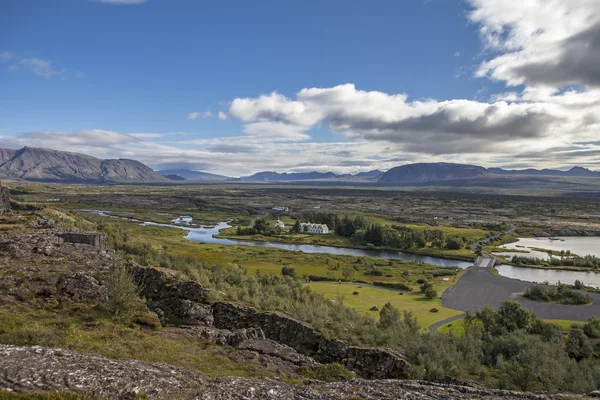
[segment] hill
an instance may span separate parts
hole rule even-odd
[[[423,182],[432,182],[461,179],[469,179],[479,177],[484,177],[490,173],[483,167],[471,165],[446,163],[417,163],[415,164],[409,164],[393,168],[386,172],[379,178],[378,182],[386,184],[392,183]]]
[[[152,169],[138,161],[126,159],[111,159],[103,160],[83,154],[40,148],[26,147],[19,150],[0,149],[0,177],[19,179],[43,181],[59,181],[97,183],[104,182],[167,182],[167,179],[156,173]]]
[[[157,171],[157,173],[172,180],[182,180],[194,181],[213,182],[224,181],[230,178],[222,175],[213,174],[205,172],[191,170],[181,169],[171,169],[169,170],[165,170]],[[183,178],[181,179],[177,179],[176,177]]]

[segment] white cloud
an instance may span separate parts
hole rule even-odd
[[[66,68],[58,69],[54,68],[52,61],[36,57],[23,57],[11,52],[2,52],[0,55],[0,61],[7,64],[9,70],[17,71],[18,70],[28,70],[41,77],[48,78],[59,77],[64,80],[68,75]],[[72,74],[79,78],[83,77],[83,73],[79,72]]]
[[[460,57],[461,55],[462,54],[458,51],[457,50],[454,54],[454,57]]]
[[[600,6],[600,0],[528,0],[524,1],[502,0],[469,0],[473,8],[468,18],[479,25],[481,34],[487,47],[495,52],[495,56],[481,64],[477,72],[477,76],[503,81],[512,86],[523,85],[550,85],[558,87],[568,84],[579,84],[585,86],[600,86]]]
[[[199,118],[203,118],[201,119],[207,118],[211,118],[213,115],[214,114],[210,111],[205,111],[201,113],[199,112],[192,112],[188,114],[187,119],[190,120],[195,120]]]
[[[63,70],[57,70],[53,68],[51,61],[38,58],[24,58],[9,67],[12,69],[19,69],[23,68],[31,71],[37,75],[45,78],[49,78],[66,72]]]
[[[222,112],[224,111],[219,111],[218,114],[218,118],[221,120],[226,120],[228,118],[226,113]]]
[[[15,54],[10,52],[1,52],[0,55],[0,61],[8,61],[14,58],[15,56]]]

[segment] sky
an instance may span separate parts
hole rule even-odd
[[[600,0],[307,0],[298,2],[273,0],[0,0],[0,148],[42,147],[83,153],[102,158],[132,158],[158,169],[191,169],[233,176],[247,175],[261,171],[354,173],[418,162],[451,162],[510,168],[568,168],[579,165],[600,171]]]

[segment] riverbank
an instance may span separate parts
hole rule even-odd
[[[225,228],[213,237],[235,241],[291,244],[294,245],[306,245],[323,246],[358,250],[371,251],[394,252],[405,253],[444,259],[471,262],[475,260],[477,255],[469,251],[470,254],[459,254],[465,250],[426,249],[411,249],[401,250],[389,247],[381,246],[377,247],[373,246],[362,246],[351,243],[349,239],[333,235],[317,235],[305,234],[289,235],[291,237],[254,235],[249,236],[239,235],[235,235],[235,228]]]

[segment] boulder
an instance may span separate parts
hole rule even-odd
[[[74,273],[76,274],[62,275],[57,279],[56,288],[58,293],[69,296],[73,301],[84,301],[99,302],[106,301],[108,298],[106,288],[99,283],[96,279],[83,273]]]

